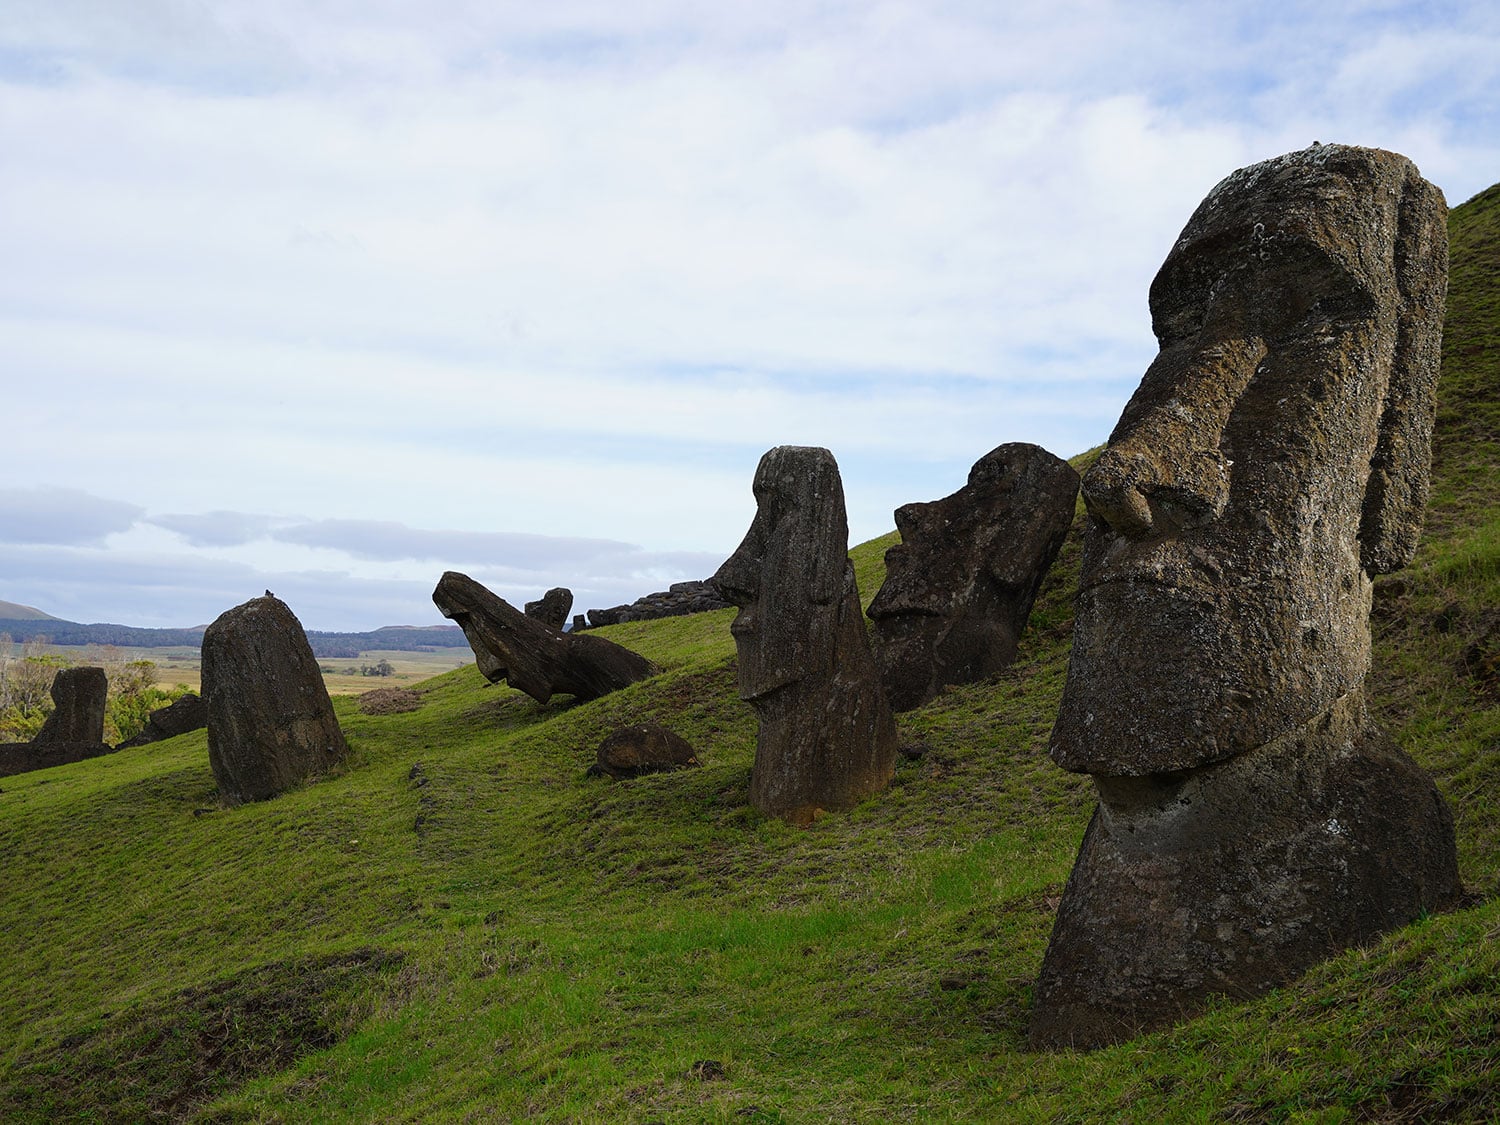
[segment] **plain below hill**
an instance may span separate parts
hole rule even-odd
[[[1500,453],[1500,188],[1452,212],[1453,267],[1428,531],[1412,567],[1378,584],[1370,702],[1393,737],[1432,774],[1454,808],[1467,905],[1336,957],[1265,997],[1223,1001],[1192,1022],[1088,1054],[1026,1050],[1032,984],[1093,802],[1090,782],[1053,767],[1046,750],[1068,660],[1082,514],[1042,590],[1015,665],[990,682],[951,689],[897,721],[904,755],[890,789],[852,811],[794,830],[747,807],[755,718],[736,695],[732,610],[610,626],[600,632],[663,665],[663,674],[589,703],[540,704],[466,666],[422,683],[412,711],[367,715],[353,698],[334,703],[355,752],[344,771],[260,805],[220,809],[201,733],[4,781],[0,818],[0,1120],[447,1121],[1479,1122],[1500,1120]],[[601,738],[618,727],[650,721],[670,726],[695,746],[702,768],[617,783],[584,777]],[[865,600],[877,590],[893,534],[851,552]]]

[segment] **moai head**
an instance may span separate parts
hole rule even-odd
[[[892,707],[900,711],[922,704],[945,685],[979,680],[1011,663],[1037,591],[1072,522],[1078,487],[1078,475],[1067,463],[1034,444],[1010,443],[997,447],[973,465],[965,487],[940,500],[903,505],[894,515],[903,542],[886,551],[886,580],[867,611],[877,630],[877,661]]]
[[[1446,209],[1440,192],[1398,154],[1343,146],[1317,146],[1234,172],[1201,203],[1152,284],[1150,302],[1160,350],[1081,487],[1089,510],[1072,658],[1051,754],[1065,768],[1107,776],[1169,773],[1232,757],[1298,727],[1362,684],[1369,665],[1368,615],[1372,576],[1404,566],[1414,550],[1425,498],[1446,278]]]
[[[760,461],[752,484],[758,511],[742,543],[712,579],[727,600],[741,608],[732,627],[739,655],[739,690],[742,699],[755,702],[799,680],[832,676],[838,646],[836,638],[839,603],[846,589],[847,524],[840,478],[833,456],[825,448],[782,446],[769,450]]]

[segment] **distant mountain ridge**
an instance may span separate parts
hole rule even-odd
[[[53,617],[31,607],[0,601],[0,635],[8,635],[13,642],[22,642],[45,636],[50,643],[62,645],[84,645],[95,644],[146,648],[199,647],[205,627],[175,628],[146,628],[104,623],[82,624]],[[364,632],[337,632],[310,630],[306,633],[316,657],[348,658],[373,650],[414,651],[438,648],[461,648],[468,645],[461,628],[451,625],[412,626],[395,625]]]

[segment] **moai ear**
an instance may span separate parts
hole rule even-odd
[[[1396,344],[1375,452],[1372,457],[1363,506],[1359,536],[1363,569],[1371,576],[1395,571],[1408,564],[1414,555],[1427,499],[1436,390],[1441,360],[1441,326],[1445,308],[1448,251],[1445,203],[1441,191],[1412,170],[1403,185],[1393,254],[1395,279],[1401,301]]]

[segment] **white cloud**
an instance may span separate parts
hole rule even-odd
[[[1258,10],[1151,0],[979,5],[908,0],[710,5],[671,0],[513,5],[142,0],[129,8],[83,0],[22,0],[0,22],[0,253],[0,339],[16,485],[113,490],[149,503],[186,544],[260,570],[328,563],[375,581],[412,563],[288,541],[247,511],[311,525],[343,521],[639,544],[642,554],[727,551],[750,521],[749,476],[762,450],[778,443],[827,444],[842,463],[854,538],[883,532],[896,505],[952,492],[977,457],[1004,440],[1033,440],[1068,455],[1101,441],[1152,354],[1145,290],[1172,239],[1210,186],[1236,167],[1320,138],[1406,150],[1458,202],[1500,175],[1500,17],[1487,5],[1289,4]],[[597,582],[646,581],[626,551]]]

